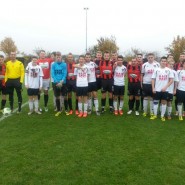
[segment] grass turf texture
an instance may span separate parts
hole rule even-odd
[[[21,115],[14,115],[0,122],[0,184],[23,185],[66,185],[83,185],[115,184],[126,185],[157,185],[181,185],[185,184],[184,175],[185,177],[185,127],[184,122],[180,122],[175,118],[169,121],[163,122],[159,119],[150,121],[149,117],[145,118],[141,116],[137,117],[134,114],[130,115],[126,115],[126,111],[123,116],[118,116],[110,115],[108,110],[104,115],[98,117],[94,114],[86,118],[78,118],[74,115],[70,116],[63,115],[55,118],[52,103],[52,96],[50,96],[49,112],[41,115],[27,115],[28,109],[28,104],[23,110]],[[127,101],[125,100],[124,110],[127,110]],[[26,95],[24,90],[24,100],[27,100]],[[43,96],[41,98],[43,103]]]

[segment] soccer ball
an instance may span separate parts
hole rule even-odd
[[[4,116],[7,116],[11,114],[11,109],[9,108],[4,108],[2,113],[3,113]]]

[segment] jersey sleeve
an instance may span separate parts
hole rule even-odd
[[[25,86],[29,85],[28,84],[28,80],[29,70],[29,66],[27,66],[25,72]]]
[[[141,74],[144,74],[145,72],[145,64],[143,64],[141,68]]]
[[[176,71],[174,71],[174,80],[175,82],[179,82],[178,75]]]
[[[74,75],[77,75],[78,74],[77,70],[79,69],[75,68],[74,71]]]
[[[154,79],[156,79],[157,75],[157,70],[155,68],[151,78]]]

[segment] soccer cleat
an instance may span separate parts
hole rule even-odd
[[[178,111],[177,111],[173,114],[176,116],[178,116]]]
[[[110,113],[113,113],[114,112],[113,108],[110,108]]]
[[[132,112],[132,110],[129,110],[127,113],[129,116]]]
[[[88,113],[89,116],[92,112],[89,108]]]
[[[78,115],[79,113],[78,109],[77,111],[76,109],[75,114]]]
[[[123,115],[123,111],[121,110],[119,110],[119,114],[122,115]]]
[[[80,112],[78,115],[78,117],[82,117],[83,116],[83,112]]]
[[[65,111],[65,113],[67,116],[70,115],[68,111]]]
[[[143,115],[143,117],[146,117],[147,115],[148,114],[144,112]]]
[[[114,116],[115,114],[117,117],[118,113],[118,110],[115,110],[114,112]]]
[[[87,112],[84,112],[83,116],[84,118],[87,117]]]
[[[43,114],[39,111],[35,111],[36,114],[40,115]]]
[[[135,111],[135,115],[138,116],[139,116],[139,112],[137,111]]]
[[[57,112],[57,108],[56,109],[55,107],[54,112]]]
[[[55,115],[56,117],[60,115],[61,113],[61,111],[58,111]]]
[[[161,121],[165,122],[163,121],[165,121],[165,117],[161,117]]]
[[[179,116],[179,121],[183,121],[183,117],[181,116]]]
[[[39,111],[42,112],[42,108],[39,108]]]
[[[171,120],[172,119],[171,116],[166,117],[169,119],[167,120]]]
[[[31,112],[28,112],[28,116],[29,115],[33,114],[33,111],[29,111]]]
[[[103,109],[102,107],[101,113],[103,114],[105,111],[104,107]]]
[[[48,108],[47,107],[44,108],[46,113],[47,111],[48,113]]]
[[[157,119],[157,116],[153,115],[149,118],[152,120]]]
[[[72,115],[73,114],[73,110],[70,110],[69,113],[69,115]]]
[[[98,111],[96,111],[96,115],[99,116],[100,116],[100,112]]]
[[[150,113],[150,116],[154,116],[154,114],[152,113]]]

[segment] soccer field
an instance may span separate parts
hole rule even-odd
[[[78,118],[74,115],[70,116],[62,115],[58,117],[54,116],[51,95],[50,97],[50,111],[41,115],[27,115],[28,110],[28,106],[23,108],[23,113],[19,115],[15,114],[0,122],[0,184],[5,185],[72,185],[110,185],[114,184],[127,185],[185,185],[185,126],[184,121],[180,123],[176,117],[169,121],[163,122],[159,119],[153,121],[148,118],[144,118],[142,116],[126,115],[127,105],[127,100],[124,106],[125,112],[123,116],[118,116],[110,115],[109,111],[99,117],[94,114],[86,118]]]

